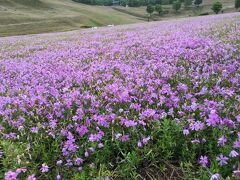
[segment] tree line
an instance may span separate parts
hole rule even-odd
[[[183,3],[185,7],[186,8],[192,5],[193,3],[197,8],[201,3],[202,5],[202,0],[176,0],[172,2],[172,9],[176,11],[177,12],[182,6]],[[155,10],[160,16],[163,12],[163,9],[160,3],[155,5],[151,4],[148,4],[146,10],[149,15],[148,21],[151,16],[151,15]],[[212,4],[212,6],[211,8],[214,13],[218,14],[223,8],[222,2],[216,1]],[[240,7],[240,0],[235,0],[235,8],[238,10]]]
[[[144,6],[148,6],[147,9],[152,9],[156,11],[160,14],[162,13],[162,9],[161,5],[172,5],[172,8],[177,11],[182,7],[182,3],[186,8],[188,7],[194,4],[194,5],[198,7],[199,6],[202,4],[203,0],[73,0],[73,1],[86,4],[93,5],[98,5],[111,6],[115,4],[115,3],[122,6],[137,7]],[[222,8],[222,3],[218,1],[215,1],[212,6],[212,10],[216,13],[218,13]],[[235,7],[236,9],[240,8],[240,0],[235,0]],[[154,6],[155,7],[150,7],[150,6]]]
[[[102,5],[109,6],[113,5],[114,1],[117,1],[119,5],[133,7],[146,6],[150,4],[153,5],[165,5],[172,4],[176,1],[172,0],[73,0],[73,1],[86,4],[93,5]],[[180,0],[181,2],[187,5],[192,4],[192,0]],[[200,4],[202,3],[202,0],[196,0],[197,3]],[[198,3],[199,2],[201,3]]]

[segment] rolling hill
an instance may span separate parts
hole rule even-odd
[[[48,32],[59,31],[65,31],[87,27],[98,26],[102,26],[110,24],[124,24],[138,22],[144,21],[141,18],[117,11],[110,7],[98,6],[93,6],[85,5],[74,2],[70,0],[25,0],[0,0],[0,36],[14,35],[27,34]]]
[[[70,0],[0,0],[0,36],[7,36],[16,35],[31,34],[60,31],[66,31],[97,26],[105,26],[111,24],[115,24],[115,25],[141,22],[146,20],[146,7],[133,8],[129,8],[114,6],[115,7],[101,6],[93,6],[77,3]],[[156,15],[153,16],[153,20],[158,20],[181,17],[192,16],[199,14],[195,13],[191,10],[183,10],[176,14],[171,10],[171,5],[167,5],[163,7],[169,10],[169,14],[160,17]],[[230,12],[234,10],[234,0],[220,0],[223,4],[225,10]],[[207,12],[211,11],[211,4],[214,0],[203,0],[202,12]]]
[[[196,8],[193,4],[191,8],[185,9],[183,5],[182,6],[178,13],[172,10],[172,5],[163,5],[163,10],[168,12],[169,13],[160,17],[159,16],[155,11],[153,15],[152,16],[152,20],[166,20],[170,19],[181,18],[191,16],[197,16],[204,13],[213,14],[212,9],[211,11],[212,3],[216,0],[203,0],[202,6],[201,4],[199,8]],[[145,17],[145,19],[148,15],[146,11],[146,7],[137,7],[127,8],[119,6],[120,7],[113,7],[113,9],[120,11],[120,12],[135,16],[140,17],[138,18]],[[235,10],[234,5],[234,0],[219,0],[223,5],[223,9],[225,13],[232,12],[236,11]]]

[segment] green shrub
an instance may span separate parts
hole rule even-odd
[[[163,12],[163,10],[161,5],[159,4],[158,3],[155,7],[155,10],[160,16]]]
[[[169,14],[170,11],[166,9],[165,11],[164,9],[162,14]]]
[[[210,14],[207,12],[199,14],[199,16],[205,16]]]
[[[174,1],[172,5],[173,10],[178,11],[181,7],[181,1],[177,0],[179,1]]]
[[[235,0],[235,7],[236,9],[240,8],[240,0]]]
[[[184,0],[184,4],[185,8],[187,8],[192,5],[192,1],[194,0]]]
[[[154,6],[150,5],[148,5],[146,9],[147,13],[149,13],[151,15],[154,11]]]
[[[217,1],[213,4],[211,9],[217,14],[221,11],[222,7],[222,3],[218,1]]]
[[[202,0],[195,0],[194,3],[196,6],[200,6],[198,5],[202,4]]]

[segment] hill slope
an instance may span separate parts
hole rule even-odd
[[[39,33],[61,31],[66,31],[95,26],[104,26],[110,24],[125,24],[146,21],[147,19],[146,7],[130,8],[120,7],[94,6],[86,5],[74,2],[71,0],[0,0],[0,36],[4,36]],[[153,20],[161,20],[165,19],[192,16],[200,14],[200,11],[194,12],[193,8],[189,10],[182,8],[178,14],[173,11],[171,5],[165,5],[164,8],[169,10],[169,14],[159,17],[156,13],[153,17]],[[223,4],[225,12],[229,12],[234,11],[234,0],[220,0]],[[203,4],[201,8],[201,12],[207,12],[211,12],[211,5],[214,0],[203,0]]]
[[[203,0],[203,2],[198,9],[193,4],[192,7],[185,9],[183,3],[181,9],[180,9],[177,14],[173,9],[172,11],[172,5],[163,5],[163,9],[164,11],[168,11],[168,14],[163,15],[159,17],[159,16],[155,11],[152,16],[152,20],[166,20],[175,18],[179,18],[191,16],[197,16],[201,14],[202,13],[206,13],[213,14],[213,13],[211,9],[212,5],[215,0]],[[146,7],[134,7],[128,8],[122,7],[118,6],[120,7],[113,7],[113,9],[114,9],[127,14],[139,17],[140,18],[148,17],[148,15],[146,11]],[[223,5],[223,6],[224,13],[231,12],[235,12],[234,3],[235,0],[217,0],[220,1]]]
[[[115,10],[110,7],[98,6],[93,6],[85,5],[74,2],[70,0],[0,0],[0,36],[13,35],[36,33],[48,32],[57,31],[64,31],[76,29],[83,27],[100,26],[111,24],[122,24],[138,22],[143,21],[140,18],[124,13]]]

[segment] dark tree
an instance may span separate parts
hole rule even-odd
[[[192,1],[194,0],[184,0],[184,6],[187,7],[191,6],[192,5]]]
[[[194,3],[196,6],[200,6],[198,5],[202,4],[202,0],[195,0]]]
[[[148,5],[146,9],[146,10],[149,15],[148,20],[149,22],[149,18],[151,17],[151,15],[154,11],[154,7],[152,5]]]
[[[154,7],[152,5],[148,5],[146,10],[148,14],[149,12],[150,16],[154,11]]]
[[[221,11],[222,7],[222,3],[218,1],[213,4],[211,9],[217,14]]]
[[[165,5],[170,4],[170,0],[162,0],[161,3],[163,5]]]
[[[162,4],[162,0],[156,0],[155,3],[158,4]]]
[[[159,15],[161,15],[163,11],[162,6],[159,4],[158,3],[155,7],[155,11],[158,12]]]
[[[240,8],[240,0],[235,0],[235,7],[236,9]]]
[[[181,1],[177,0],[179,1],[174,1],[172,5],[172,8],[177,12],[181,7]]]

